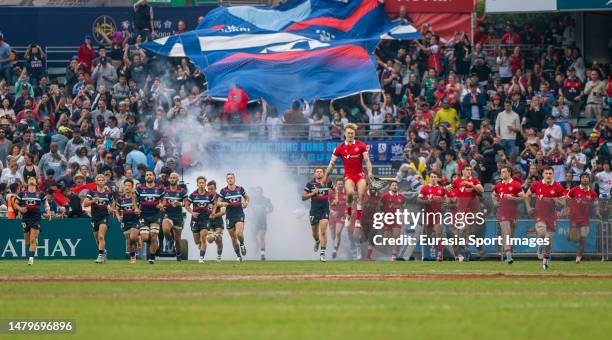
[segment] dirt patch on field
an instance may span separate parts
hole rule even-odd
[[[159,281],[278,281],[297,280],[301,281],[308,280],[368,281],[381,280],[392,280],[396,281],[407,280],[474,280],[483,279],[487,280],[494,279],[601,279],[612,280],[612,274],[527,274],[493,273],[489,274],[467,273],[458,274],[428,273],[410,274],[405,274],[277,274],[243,275],[234,274],[230,275],[198,275],[174,276],[168,275],[154,276],[136,275],[114,276],[84,275],[26,275],[14,276],[0,275],[0,282],[104,282]]]

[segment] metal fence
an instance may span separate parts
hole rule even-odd
[[[279,122],[274,124],[266,123],[248,123],[240,124],[218,123],[210,123],[204,127],[208,136],[214,137],[219,136],[223,136],[235,141],[246,140],[313,140],[317,141],[336,140],[343,140],[343,131],[342,126],[327,124],[290,124]],[[400,124],[390,123],[376,124],[372,130],[372,124],[364,123],[359,123],[356,133],[356,138],[367,141],[374,140],[405,140],[406,128]]]

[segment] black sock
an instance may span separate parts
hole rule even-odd
[[[130,257],[135,257],[135,252],[130,252]]]
[[[320,242],[320,240],[317,236],[317,238],[315,238],[315,242],[318,243]]]
[[[205,257],[205,255],[206,251],[204,250],[200,250],[200,257]]]
[[[241,246],[244,246],[244,240],[240,240],[239,242]]]
[[[105,253],[105,251],[104,250],[100,250],[98,251],[99,255],[101,255]]]
[[[241,256],[240,249],[239,248],[235,248],[235,253],[240,257]]]
[[[320,254],[323,255],[326,253],[326,246],[321,246],[320,249]]]

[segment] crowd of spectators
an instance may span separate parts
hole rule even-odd
[[[113,186],[119,189],[124,178],[141,179],[144,169],[153,169],[162,180],[172,171],[189,166],[188,157],[175,138],[177,124],[189,117],[195,117],[205,133],[223,133],[223,126],[246,126],[249,137],[273,140],[291,138],[318,140],[342,139],[342,126],[349,122],[358,123],[360,138],[405,140],[405,162],[426,182],[429,170],[438,169],[448,179],[461,171],[463,165],[472,164],[484,184],[496,181],[503,166],[513,166],[517,178],[532,181],[546,164],[554,167],[556,180],[564,183],[568,172],[576,182],[581,172],[602,173],[604,163],[609,163],[612,144],[612,88],[610,66],[594,62],[588,65],[575,45],[575,33],[570,19],[551,21],[544,33],[534,25],[518,27],[509,23],[503,27],[479,21],[474,45],[462,31],[451,39],[443,41],[428,24],[421,27],[423,39],[419,41],[383,41],[375,53],[383,93],[361,95],[329,101],[294,101],[292,108],[281,113],[261,100],[247,106],[248,95],[238,86],[224,105],[202,96],[205,80],[203,73],[187,59],[171,60],[148,54],[139,46],[149,38],[151,32],[130,32],[127,27],[104,38],[105,45],[95,47],[90,36],[84,36],[82,44],[66,68],[65,78],[51,79],[46,75],[43,49],[35,44],[30,45],[23,57],[18,58],[0,34],[0,181],[7,189],[32,175],[40,179],[41,186],[50,193],[62,192],[69,198],[76,194],[66,189],[81,188],[102,172]],[[503,44],[493,50],[488,45],[494,41]],[[576,123],[581,121],[589,128],[581,128]]]

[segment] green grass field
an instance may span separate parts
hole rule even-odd
[[[551,270],[544,272],[537,261],[521,261],[511,266],[496,262],[445,263],[397,262],[269,262],[232,262],[210,263],[158,261],[153,267],[143,262],[131,266],[126,261],[113,261],[98,266],[91,261],[38,261],[30,268],[23,261],[0,261],[0,319],[76,319],[76,334],[65,338],[114,339],[140,338],[155,339],[219,338],[272,339],[288,338],[303,339],[380,339],[386,337],[405,338],[502,339],[533,338],[556,339],[606,339],[612,331],[612,263],[585,262],[578,266],[571,262],[554,262]],[[492,276],[499,273],[510,274],[504,277]],[[73,281],[48,281],[59,278]],[[159,278],[151,282],[146,278]]]

